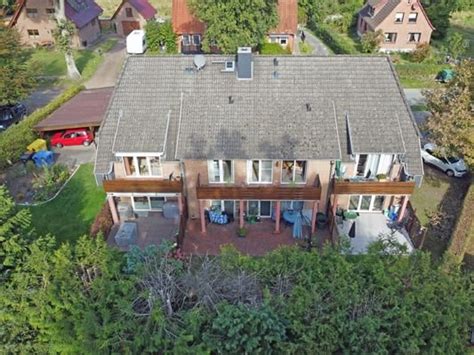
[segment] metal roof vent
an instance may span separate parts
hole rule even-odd
[[[250,47],[239,47],[237,53],[237,78],[240,80],[251,80],[253,77],[253,59],[251,49]]]
[[[193,62],[195,66],[198,71],[204,68],[206,64],[206,59],[204,55],[198,54],[200,55],[195,55],[193,59]]]
[[[278,58],[274,58],[273,60],[273,64],[274,66],[278,66],[279,63]]]
[[[306,103],[306,108],[307,112],[313,111],[312,110],[312,108],[310,103]]]
[[[234,102],[234,98],[232,96],[228,96],[228,98],[229,104],[233,104]]]

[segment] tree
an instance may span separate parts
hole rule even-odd
[[[466,53],[470,46],[470,41],[464,38],[462,34],[458,32],[453,32],[455,33],[450,33],[448,36],[447,43],[448,43],[447,47],[448,53],[453,59],[459,59]]]
[[[361,38],[361,43],[362,51],[365,53],[375,53],[380,48],[380,44],[382,40],[383,36],[383,31],[379,30],[375,32],[369,31],[363,34]]]
[[[12,13],[15,7],[15,0],[0,0],[0,16],[4,16],[4,15]]]
[[[71,46],[71,41],[73,36],[75,32],[75,26],[72,22],[68,21],[64,18],[58,16],[57,25],[53,32],[55,43],[59,50],[64,53],[67,69],[68,77],[74,80],[78,80],[82,77],[78,70],[73,56],[73,52]]]
[[[438,39],[443,39],[447,34],[448,30],[450,26],[450,17],[452,12],[456,9],[457,5],[457,0],[422,0],[422,4],[426,10],[428,17],[435,28],[435,30],[433,33],[433,38]]]
[[[145,25],[147,45],[150,52],[161,52],[163,47],[167,54],[177,53],[177,37],[173,30],[171,23],[169,21],[161,24],[156,21],[150,21]]]
[[[32,71],[25,62],[25,55],[20,45],[20,40],[18,32],[14,29],[7,28],[4,26],[0,25],[0,104],[13,103],[21,100],[29,94],[35,85],[34,77]]]
[[[221,51],[228,54],[236,53],[238,47],[244,46],[255,47],[259,44],[264,42],[264,39],[269,30],[277,25],[278,21],[278,17],[276,7],[277,0],[191,0],[189,4],[194,14],[202,21],[206,24],[206,35],[203,40],[202,47],[204,51],[209,51],[215,42]]]
[[[474,116],[472,104],[474,101],[474,62],[466,60],[455,68],[455,77],[445,88],[427,91],[423,92],[427,98],[427,105],[432,114],[427,120],[426,127],[429,133],[430,137],[437,146],[445,150],[445,154],[463,156],[469,167],[474,167]]]

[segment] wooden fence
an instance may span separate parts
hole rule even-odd
[[[416,209],[414,209],[410,201],[408,201],[405,217],[405,227],[413,244],[416,249],[421,249],[423,246],[426,237],[427,229],[423,227],[420,221],[416,215]]]
[[[184,196],[183,199],[183,212],[181,216],[180,217],[179,229],[177,237],[177,245],[179,249],[182,249],[186,232],[187,223],[188,217],[187,200]]]

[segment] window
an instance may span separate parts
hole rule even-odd
[[[271,160],[250,160],[247,167],[248,177],[248,182],[253,183],[272,183],[273,171],[273,164]]]
[[[357,169],[356,176],[368,178],[374,178],[378,174],[389,174],[391,168],[394,160],[394,155],[390,154],[361,154],[356,157],[357,163]]]
[[[232,200],[212,200],[211,203],[211,207],[214,208],[221,210],[221,211],[226,213],[229,215],[235,216],[236,215],[235,206],[235,202]]]
[[[417,21],[418,13],[414,12],[411,12],[409,15],[408,19],[408,23],[416,23]]]
[[[81,43],[82,47],[87,47],[88,42],[86,41],[82,41]]]
[[[193,38],[193,45],[198,46],[201,44],[201,37],[200,35],[196,35],[196,34],[192,36]]]
[[[254,216],[258,216],[264,218],[270,218],[272,214],[272,202],[270,201],[248,201],[247,206],[247,215]]]
[[[126,17],[133,17],[133,15],[132,8],[127,8],[125,9],[126,13]]]
[[[39,36],[39,31],[35,29],[29,29],[31,30],[27,30],[27,31],[29,38],[33,39],[37,39]]]
[[[233,164],[231,160],[213,160],[208,162],[209,182],[216,183],[220,183],[233,182],[234,179],[233,174]]]
[[[411,43],[416,43],[420,42],[421,34],[422,33],[409,33],[409,37],[408,41]]]
[[[183,34],[182,39],[182,45],[185,46],[189,46],[191,43],[190,35],[186,34]]]
[[[388,43],[395,43],[397,38],[397,33],[386,33],[384,34],[385,38],[385,42]]]
[[[149,201],[147,196],[133,196],[133,206],[134,210],[148,210],[150,209],[149,205]]]
[[[395,18],[395,23],[403,23],[404,13],[400,12],[398,13],[396,13]]]
[[[357,165],[357,176],[364,176],[365,174],[365,168],[367,160],[367,156],[366,154],[362,154],[357,157],[359,157]]]
[[[53,17],[55,14],[55,9],[53,8],[46,8],[46,13],[49,17]]]
[[[383,209],[385,197],[377,195],[351,195],[349,203],[349,210],[370,212],[375,211],[382,211]]]
[[[371,18],[374,14],[374,7],[373,7],[369,5],[368,10],[368,14]]]
[[[284,46],[288,44],[288,38],[286,37],[280,37],[279,40],[280,45],[283,45]]]
[[[292,183],[290,182],[299,183],[306,183],[306,161],[300,160],[284,160],[282,163],[282,183]]]
[[[34,18],[36,18],[38,14],[38,10],[34,8],[27,8],[26,11],[27,17]]]
[[[139,157],[131,156],[123,157],[124,166],[125,170],[127,176],[140,177],[162,177],[162,168],[160,158],[156,156],[146,157],[143,156]]]
[[[132,196],[132,203],[134,211],[162,211],[164,203],[166,202],[166,197],[154,196]]]

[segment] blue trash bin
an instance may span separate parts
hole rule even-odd
[[[54,164],[54,156],[53,152],[49,151],[40,151],[36,153],[35,153],[32,158],[34,162],[36,167],[41,167],[48,166],[48,167]]]

